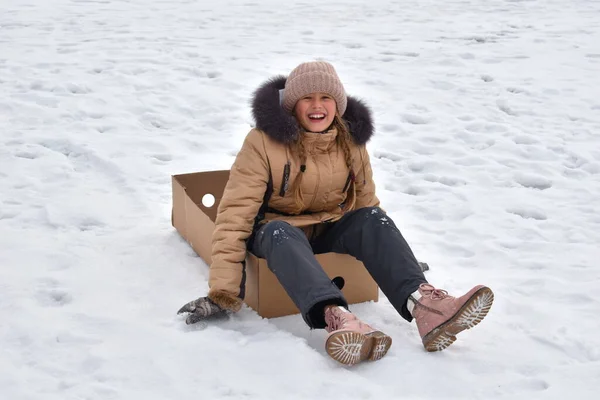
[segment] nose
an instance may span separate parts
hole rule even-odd
[[[317,98],[314,98],[311,103],[311,107],[314,109],[318,109],[322,108],[322,103],[321,99]]]

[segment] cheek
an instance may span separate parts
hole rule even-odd
[[[328,116],[329,116],[332,121],[336,115],[337,109],[335,105],[335,104],[330,107],[329,106],[328,112]]]
[[[304,115],[307,107],[301,102],[298,102],[296,105],[294,110],[296,115]]]
[[[336,111],[336,105],[334,101],[332,104],[328,104],[327,106],[327,110],[329,115],[335,115]]]

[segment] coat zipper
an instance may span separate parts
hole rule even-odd
[[[308,210],[312,207],[315,202],[317,197],[320,184],[320,172],[318,164],[316,157],[313,156],[313,160],[315,164],[317,172],[317,181],[314,192],[313,198],[312,198],[310,203],[307,208]]]
[[[291,165],[289,160],[284,167],[284,169],[279,195],[284,198],[286,191],[287,193],[289,183],[290,171]]]

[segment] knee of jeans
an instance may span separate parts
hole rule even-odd
[[[260,234],[263,235],[267,235],[272,236],[276,235],[280,232],[285,232],[285,230],[291,228],[290,224],[284,221],[269,221],[271,222],[266,223],[264,227],[260,230]]]
[[[291,237],[298,237],[295,231],[297,229],[288,223],[283,221],[272,221],[267,223],[263,229],[259,233],[262,239],[267,240],[271,243],[278,245],[284,244]]]
[[[374,206],[376,207],[364,207],[357,210],[357,213],[361,213],[361,214],[365,215],[366,219],[372,216],[378,216],[385,215],[385,213],[380,207]]]
[[[394,221],[379,207],[366,207],[360,210],[365,217],[367,223],[373,224],[384,227],[394,229],[392,230],[397,230]]]

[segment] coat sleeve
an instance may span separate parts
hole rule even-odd
[[[380,206],[380,202],[376,194],[375,184],[373,178],[373,173],[368,152],[365,146],[361,146],[359,149],[360,153],[360,168],[355,180],[356,190],[356,196],[355,209],[366,207],[376,207]]]
[[[216,216],[212,245],[212,262],[210,266],[209,285],[210,289],[208,297],[223,308],[235,311],[240,309],[243,300],[239,296],[243,273],[242,263],[246,256],[246,240],[251,235],[254,224],[254,220],[262,204],[267,185],[269,174],[269,167],[261,131],[252,130],[247,136],[231,168],[230,175],[223,194]]]

